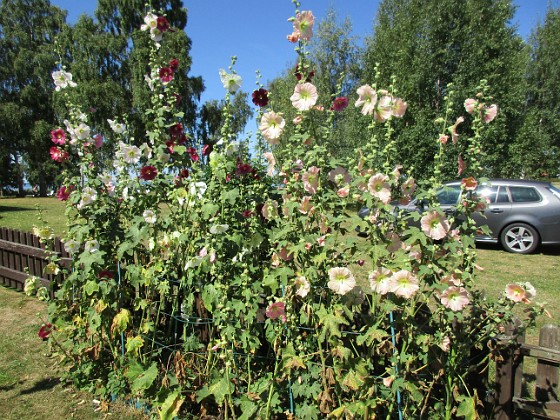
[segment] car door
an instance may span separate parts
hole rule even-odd
[[[497,240],[504,222],[511,211],[512,205],[508,189],[506,186],[488,185],[482,185],[477,188],[476,193],[487,200],[487,204],[486,208],[473,214],[473,218],[479,227],[487,226],[490,232],[484,232],[482,228],[478,235],[478,240],[486,240],[493,241]]]

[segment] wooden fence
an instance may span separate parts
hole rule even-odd
[[[47,252],[37,236],[31,233],[16,230],[2,227],[0,230],[0,284],[15,288],[19,290],[23,290],[28,274],[24,271],[27,269],[30,275],[36,276],[40,278],[43,285],[48,288],[54,280],[54,275],[45,275],[44,270],[49,261],[46,260]],[[61,264],[69,267],[69,254],[65,251],[62,243],[60,239],[56,237],[54,251],[62,258]]]
[[[516,326],[511,327],[508,334],[517,341],[517,345],[500,353],[496,366],[496,393],[493,417],[499,420],[506,420],[522,418],[560,419],[560,406],[558,390],[560,358],[560,326],[554,325],[546,325],[540,329],[539,346],[524,344],[524,336],[516,334]],[[523,367],[524,357],[531,357],[537,359],[537,366],[534,393],[534,397],[523,397],[524,390],[527,386],[524,376]]]

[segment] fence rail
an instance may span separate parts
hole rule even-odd
[[[40,243],[39,237],[31,233],[3,227],[0,230],[0,284],[15,288],[19,290],[23,290],[28,275],[26,272],[27,269],[29,274],[40,278],[43,285],[49,287],[54,280],[54,276],[45,274],[44,270],[48,262],[46,258],[48,254],[43,244]],[[69,265],[69,259],[70,255],[65,251],[61,240],[57,237],[55,240],[54,252],[61,258],[62,265]]]
[[[523,336],[516,333],[517,326],[512,326],[508,334],[516,339],[518,345],[501,352],[499,360],[496,364],[496,392],[494,418],[500,420],[508,420],[516,418],[521,414],[530,414],[531,418],[552,419],[560,419],[560,404],[558,392],[560,357],[560,326],[548,324],[541,328],[539,338],[539,346],[525,344]],[[537,359],[537,367],[534,394],[534,398],[523,397],[524,378],[523,373],[523,365],[525,356]]]

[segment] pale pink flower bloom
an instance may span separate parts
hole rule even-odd
[[[525,295],[528,300],[532,299],[532,298],[536,297],[537,292],[534,286],[529,282],[524,282],[523,285],[525,289]]]
[[[461,154],[460,156],[459,154],[458,161],[458,175],[462,175],[460,174],[467,168],[466,164],[462,158]]]
[[[319,183],[319,175],[320,169],[314,166],[308,169],[303,175],[302,178],[304,185],[304,190],[311,194],[316,194]]]
[[[293,94],[290,98],[293,105],[297,110],[301,111],[305,111],[310,109],[316,104],[318,97],[318,93],[316,87],[311,83],[307,82],[305,83],[298,83],[295,88]]]
[[[462,287],[450,286],[441,294],[440,299],[443,306],[455,312],[460,311],[470,303],[469,295],[466,289]]]
[[[448,129],[451,134],[453,144],[456,144],[459,138],[459,134],[457,132],[457,126],[463,122],[464,122],[464,118],[462,116],[458,118],[457,119],[454,125],[449,127]]]
[[[368,191],[375,197],[385,204],[389,203],[391,199],[391,189],[389,183],[389,178],[385,174],[378,173],[370,178],[368,182]]]
[[[400,98],[393,98],[392,105],[392,115],[398,118],[401,118],[405,113],[407,109],[407,103],[405,102]]]
[[[389,96],[383,96],[378,102],[374,112],[374,119],[378,122],[384,122],[392,116],[393,109],[392,111],[392,98]]]
[[[279,266],[281,262],[280,259],[276,253],[273,253],[271,257],[271,263],[273,267],[277,267]]]
[[[293,124],[295,125],[299,125],[303,120],[303,117],[300,115],[296,116],[293,120]]]
[[[339,189],[338,189],[336,193],[338,197],[342,198],[346,198],[349,194],[350,190],[350,186],[348,185],[347,185],[343,187]]]
[[[356,285],[356,281],[353,275],[349,269],[345,267],[335,267],[328,270],[329,280],[327,286],[337,294],[344,295],[351,291]]]
[[[345,184],[349,184],[351,181],[351,177],[347,170],[345,168],[341,167],[336,167],[335,169],[331,170],[328,174],[328,178],[329,180],[337,185]]]
[[[476,180],[472,177],[468,177],[470,178],[463,178],[461,182],[462,187],[466,190],[469,191],[474,191],[476,188],[478,184]]]
[[[458,286],[456,287],[462,286],[462,281],[459,274],[454,273],[453,274],[446,276],[441,279],[441,282],[450,286]]]
[[[296,18],[293,23],[294,33],[298,33],[300,39],[305,40],[309,40],[312,36],[313,33],[314,17],[311,11],[300,11],[296,16]]]
[[[444,145],[448,143],[447,142],[449,138],[449,136],[444,134],[440,134],[439,139],[438,139],[440,143]]]
[[[393,382],[395,378],[392,376],[388,376],[390,377],[384,377],[382,381],[384,386],[389,387],[390,387]]]
[[[482,110],[482,114],[483,120],[485,123],[489,123],[494,120],[498,112],[498,106],[494,104],[492,106],[486,107]]]
[[[271,220],[278,216],[278,202],[274,200],[270,200],[263,204],[262,210],[261,212],[264,218],[268,220]]]
[[[451,348],[451,340],[449,336],[446,336],[442,338],[442,344],[441,342],[440,347],[444,352],[448,353]]]
[[[446,218],[435,210],[429,212],[421,218],[421,227],[423,232],[429,237],[435,240],[439,240],[445,237],[450,229],[450,225]]]
[[[368,278],[370,286],[373,292],[379,293],[381,295],[385,295],[390,292],[392,287],[390,279],[393,273],[389,269],[385,268],[381,268],[376,270],[369,274]]]
[[[310,290],[310,284],[308,280],[307,280],[305,276],[299,276],[295,279],[296,295],[297,295],[303,298],[307,296]]]
[[[287,40],[292,43],[295,43],[299,41],[300,37],[300,33],[295,31],[288,35],[287,36]]]
[[[321,247],[325,245],[326,237],[326,235],[324,235],[317,238],[317,242],[320,247],[321,245]]]
[[[411,250],[408,255],[409,255],[409,259],[418,261],[419,262],[420,262],[422,257],[422,253],[421,250],[415,249],[413,250]]]
[[[473,113],[478,102],[474,99],[473,98],[469,98],[464,101],[464,106],[466,111],[470,114],[472,114]]]
[[[285,125],[285,121],[282,117],[282,113],[276,113],[272,111],[266,113],[262,116],[259,128],[262,134],[265,139],[269,144],[274,145],[279,144],[279,139],[282,134],[284,130]]]
[[[267,159],[268,164],[267,175],[272,177],[274,175],[274,171],[276,163],[275,157],[274,157],[273,153],[269,152],[267,152],[262,155]]]
[[[310,214],[313,212],[314,208],[312,205],[311,200],[312,197],[308,196],[304,196],[302,200],[300,205],[298,209],[302,214]]]
[[[508,284],[505,289],[505,293],[507,298],[515,302],[520,302],[526,299],[525,290],[521,285],[517,284]]]
[[[266,311],[266,316],[271,319],[273,320],[279,318],[281,318],[282,322],[286,322],[286,317],[285,313],[286,305],[284,302],[277,302],[270,304]]]
[[[357,93],[359,97],[355,104],[356,107],[362,107],[361,112],[364,115],[372,115],[374,111],[377,100],[377,95],[375,91],[371,86],[366,84],[362,86],[357,89]]]
[[[401,186],[401,190],[404,196],[412,196],[416,188],[416,186],[414,178],[408,178]]]
[[[392,275],[390,279],[391,289],[390,291],[394,293],[395,295],[403,297],[407,299],[413,296],[419,289],[418,279],[410,272],[406,270],[400,270]]]

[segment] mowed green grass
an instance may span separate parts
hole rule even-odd
[[[0,227],[7,227],[30,232],[33,230],[33,226],[40,226],[43,224],[38,220],[39,211],[41,211],[43,219],[54,229],[58,236],[63,236],[66,231],[65,203],[60,201],[56,197],[34,198],[29,197],[27,198],[0,198]]]

